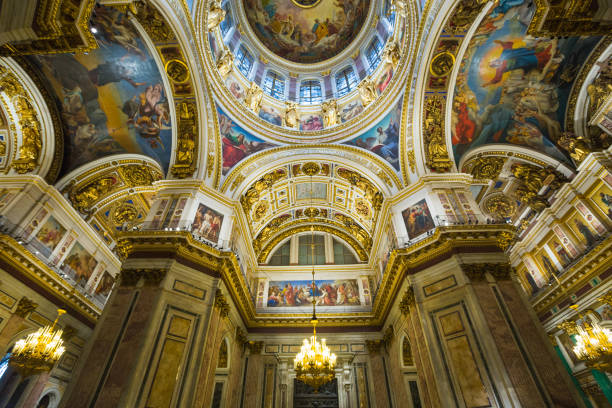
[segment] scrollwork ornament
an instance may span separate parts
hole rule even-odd
[[[496,218],[501,219],[509,218],[515,215],[517,210],[517,206],[516,201],[505,195],[504,193],[491,195],[485,199],[483,206],[484,210],[490,215]]]
[[[471,168],[471,173],[475,179],[484,180],[495,180],[500,174],[505,163],[506,159],[502,157],[492,156],[482,156],[477,158],[472,162],[468,164]]]

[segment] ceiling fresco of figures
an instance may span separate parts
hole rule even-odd
[[[302,63],[314,63],[326,60],[338,54],[348,46],[358,34],[364,23],[370,4],[370,0],[321,0],[317,1],[295,0],[244,0],[244,8],[250,24],[257,36],[267,48],[279,56],[293,62]]]
[[[222,172],[224,176],[229,172],[231,168],[244,159],[254,153],[277,146],[271,143],[266,142],[252,135],[235,122],[217,106],[217,110],[219,122],[219,130],[221,138],[222,148]]]
[[[381,157],[393,166],[394,169],[399,171],[400,167],[399,160],[399,137],[401,121],[402,103],[401,97],[392,110],[372,128],[359,136],[345,143],[346,144],[359,147],[367,150]]]
[[[554,39],[529,37],[526,33],[534,11],[533,3],[526,0],[501,0],[485,17],[471,41],[461,64],[455,88],[451,127],[454,156],[457,164],[465,153],[479,146],[497,143],[517,145],[544,153],[562,162],[570,163],[569,158],[558,144],[565,125],[564,117],[570,92],[578,71],[599,40],[595,37],[584,38],[576,37]]]
[[[172,146],[172,134],[167,95],[157,66],[141,37],[125,15],[113,8],[96,6],[92,26],[99,48],[85,54],[64,54],[33,57],[33,61],[54,90],[61,108],[66,137],[62,175],[84,164],[106,156],[122,153],[134,153],[146,155],[157,161],[165,171],[168,167]]]

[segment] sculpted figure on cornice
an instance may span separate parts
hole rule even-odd
[[[516,196],[526,203],[533,209],[538,212],[549,206],[548,198],[561,187],[563,183],[567,181],[566,177],[552,168],[545,168],[530,164],[524,163],[517,163],[512,166],[511,170],[514,177],[520,181],[520,183],[515,192]],[[543,195],[538,194],[546,184],[549,188],[548,192]]]
[[[245,97],[245,103],[249,109],[251,109],[254,113],[258,113],[261,107],[263,96],[263,91],[257,84],[253,82],[250,87],[247,91]]]
[[[396,12],[400,15],[405,18],[408,16],[409,12],[409,7],[408,0],[391,0],[391,3]]]
[[[296,128],[299,122],[299,115],[297,111],[297,103],[288,101],[285,104],[285,111],[283,119],[283,126],[292,128]]]
[[[226,11],[221,7],[221,2],[217,0],[213,0],[210,5],[208,13],[207,24],[207,28],[209,32],[217,28],[224,19],[226,15]]]
[[[389,41],[386,45],[383,51],[383,59],[385,63],[390,64],[395,68],[399,62],[401,54],[400,53],[400,49],[399,45],[397,41]]]
[[[572,158],[576,164],[580,164],[586,157],[591,151],[588,141],[583,137],[579,137],[569,132],[564,132],[558,142],[558,143]]]
[[[375,85],[369,76],[359,83],[358,89],[363,105],[366,106],[373,102],[377,98],[377,94]]]
[[[426,99],[425,104],[425,117],[423,130],[426,148],[426,162],[428,167],[432,170],[439,172],[447,172],[452,168],[452,164],[446,148],[446,143],[443,136],[442,120],[444,99],[439,95],[435,95]]]
[[[220,75],[225,80],[229,74],[233,70],[234,54],[226,46],[222,52],[217,61],[216,65]]]
[[[600,69],[598,75],[591,84],[587,86],[587,90],[590,99],[589,110],[589,117],[591,117],[602,105],[607,98],[612,92],[612,58],[610,58],[606,61],[601,63],[597,63]]]
[[[337,101],[334,99],[330,99],[330,100],[323,102],[321,106],[323,118],[324,118],[324,124],[325,128],[331,127],[339,123],[339,114],[337,105]]]

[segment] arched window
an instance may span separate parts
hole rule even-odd
[[[402,363],[404,367],[410,366],[414,366],[414,361],[411,348],[410,342],[407,336],[404,336],[402,344]]]
[[[300,90],[300,103],[305,104],[317,104],[322,102],[322,90],[321,85],[319,81],[312,80],[308,80],[301,83]]]
[[[382,52],[383,50],[383,46],[381,42],[376,35],[367,49],[366,55],[368,62],[368,67],[367,72],[369,76],[373,71],[374,71],[381,61]]]
[[[227,340],[223,339],[220,346],[218,360],[217,368],[228,368],[228,347]]]
[[[246,77],[248,77],[253,65],[254,60],[253,57],[244,46],[240,46],[235,56],[235,60],[234,61],[235,65],[242,74]]]
[[[229,2],[227,2],[224,8],[226,12],[225,19],[221,22],[220,26],[221,32],[223,36],[229,31],[233,24],[229,6]]]
[[[337,96],[341,97],[347,94],[355,88],[357,84],[357,79],[353,68],[349,66],[337,74],[335,78],[336,84]]]
[[[392,28],[394,26],[395,20],[395,10],[392,4],[392,0],[386,0],[385,2],[384,13],[388,20]]]
[[[313,250],[312,246],[314,238],[314,264],[319,265],[325,264],[325,244],[323,235],[314,235],[314,237],[310,235],[303,235],[299,237],[298,264],[303,265],[313,265],[313,258],[312,256]]]
[[[278,265],[276,266],[285,265],[290,265],[290,245],[291,243],[289,239],[288,241],[275,251],[271,258],[270,257],[269,265]]]
[[[284,91],[285,87],[284,78],[279,75],[273,71],[268,71],[268,72],[264,81],[263,88],[264,92],[273,97],[280,100],[284,100]]]
[[[337,264],[356,264],[357,260],[352,252],[346,245],[335,239],[333,241],[334,263]]]

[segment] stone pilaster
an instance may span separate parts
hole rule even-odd
[[[243,387],[242,408],[256,408],[259,406],[258,393],[263,385],[264,366],[263,359],[261,352],[263,348],[263,342],[251,341],[246,345],[250,351],[250,355],[247,357],[248,361],[246,370],[245,383]]]
[[[30,299],[26,297],[22,297],[19,301],[14,312],[8,320],[0,332],[0,350],[6,351],[9,345],[9,343],[18,333],[31,326],[31,324],[26,323],[25,317],[39,306]]]

